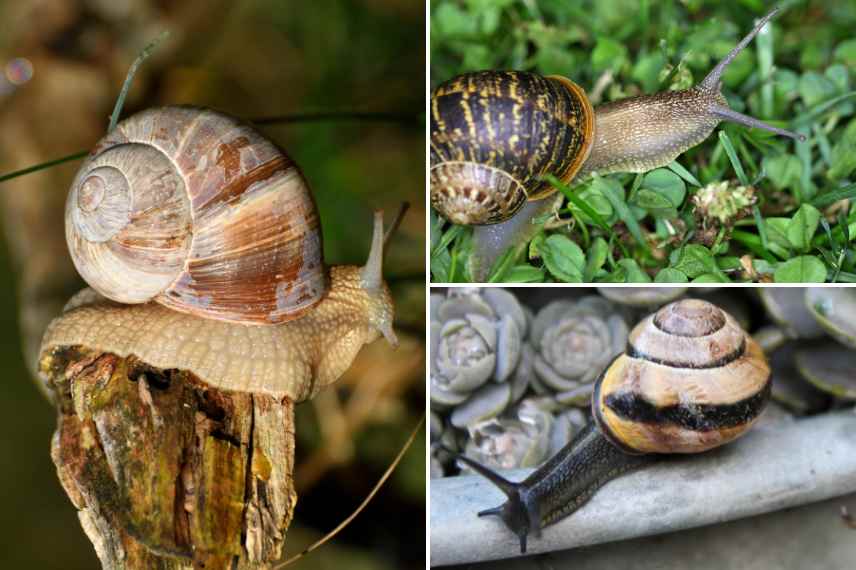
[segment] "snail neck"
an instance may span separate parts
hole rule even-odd
[[[632,469],[642,466],[655,460],[652,455],[633,455],[625,453],[607,439],[594,423],[589,423],[574,439],[555,455],[529,475],[524,481],[517,483],[511,482],[498,475],[488,468],[464,456],[458,456],[458,459],[489,480],[507,495],[508,500],[500,506],[480,512],[479,516],[495,515],[501,517],[505,524],[519,537],[522,554],[526,552],[527,538],[530,533],[539,536],[541,529],[573,513],[589,500],[599,488],[614,478]]]
[[[361,286],[361,268],[354,266],[335,266],[330,268],[330,289],[324,298],[305,316],[292,322],[301,328],[305,336],[313,339],[314,360],[316,364],[318,389],[334,382],[348,369],[362,346],[376,340],[387,330],[392,334],[393,308],[390,291],[384,282],[378,289],[368,290]]]
[[[541,499],[540,517],[542,527],[551,524],[569,515],[586,503],[597,490],[609,481],[628,471],[654,461],[656,456],[627,453],[611,442],[602,432],[596,424],[590,422],[581,432],[558,453],[529,476],[523,483],[530,488],[529,492]]]
[[[595,132],[591,151],[578,176],[582,178],[592,173],[605,174],[615,172],[643,172],[667,165],[682,153],[705,140],[723,118],[712,110],[728,107],[722,93],[697,87],[681,91],[668,91],[616,101],[595,108]]]

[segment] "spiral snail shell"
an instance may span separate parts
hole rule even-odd
[[[126,119],[95,146],[73,182],[66,206],[66,238],[76,268],[84,279],[103,296],[124,303],[142,303],[153,300],[169,308],[213,319],[245,323],[274,324],[298,318],[319,302],[330,286],[323,262],[319,217],[303,174],[282,150],[245,124],[224,114],[206,109],[179,106],[150,109]]]
[[[525,552],[527,535],[573,513],[609,480],[629,470],[650,463],[655,454],[702,452],[729,442],[744,434],[759,417],[770,397],[770,369],[759,346],[730,315],[706,301],[690,299],[671,303],[639,323],[630,334],[627,351],[615,358],[598,379],[592,398],[593,421],[571,442],[521,482],[511,482],[469,458],[458,456],[461,461],[496,484],[508,496],[508,501],[497,507],[480,512],[478,516],[497,515],[519,536],[521,552]]]
[[[500,222],[518,210],[526,200],[538,200],[556,191],[541,177],[552,172],[565,183],[570,182],[581,168],[591,149],[594,129],[594,111],[582,88],[565,78],[558,76],[543,77],[532,73],[483,71],[457,77],[439,86],[432,95],[431,178],[431,204],[451,221],[458,224],[488,224]],[[478,99],[478,105],[471,111],[470,99]]]
[[[592,410],[599,427],[613,443],[635,453],[692,453],[704,451],[731,441],[745,432],[757,418],[768,400],[771,388],[769,368],[760,346],[744,332],[732,316],[706,301],[691,299],[669,305],[640,322],[630,334],[627,352],[618,356],[598,380],[593,397]]]

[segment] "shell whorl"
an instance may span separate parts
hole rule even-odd
[[[724,444],[743,434],[762,412],[770,393],[770,369],[759,346],[728,313],[705,301],[690,299],[670,304],[643,320],[631,332],[626,352],[615,359],[598,381],[592,403],[595,418],[604,434],[616,444],[631,452],[688,453],[703,451]]]
[[[483,71],[458,76],[437,87],[432,94],[430,144],[432,205],[446,218],[456,223],[477,224],[498,223],[512,216],[528,200],[538,200],[556,191],[540,177],[550,173],[568,183],[580,169],[588,154],[593,140],[594,112],[583,90],[568,79],[556,76],[544,77],[532,73],[512,71]]]
[[[328,289],[328,276],[323,264],[319,218],[310,191],[299,169],[281,150],[250,127],[229,116],[209,110],[189,107],[164,107],[145,111],[127,119],[97,144],[75,179],[66,206],[66,236],[74,263],[85,280],[104,296],[123,303],[140,303],[152,300],[177,310],[219,320],[261,324],[279,323],[297,318],[319,302]]]

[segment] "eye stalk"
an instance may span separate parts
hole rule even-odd
[[[739,54],[752,40],[771,19],[779,13],[780,7],[775,7],[761,19],[752,31],[748,34],[717,64],[697,87],[700,90],[721,96],[722,75],[727,68]],[[761,129],[802,142],[806,140],[806,136],[770,125],[760,120],[740,113],[720,104],[715,103],[708,109],[711,113],[723,120],[734,122],[753,128]]]
[[[409,207],[409,203],[404,202],[385,234],[383,226],[383,210],[374,211],[374,221],[372,242],[367,262],[360,270],[360,284],[362,288],[370,297],[372,306],[370,310],[369,322],[372,327],[383,335],[392,347],[397,348],[399,342],[392,327],[393,315],[388,288],[383,280],[382,269],[382,264],[390,239],[397,229]]]

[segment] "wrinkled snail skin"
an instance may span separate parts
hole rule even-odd
[[[274,326],[246,325],[202,318],[186,313],[174,311],[156,303],[125,305],[104,298],[91,289],[85,289],[69,302],[63,314],[49,325],[42,342],[41,353],[65,347],[82,346],[95,351],[111,353],[123,358],[134,355],[150,365],[162,369],[179,369],[191,372],[208,385],[228,391],[262,393],[299,402],[310,398],[335,381],[348,369],[362,346],[374,341],[382,334],[394,343],[392,298],[386,285],[371,293],[361,287],[360,267],[336,266],[331,268],[332,291],[304,317]]]
[[[473,277],[482,281],[499,251],[532,238],[535,230],[532,223],[505,224],[510,218],[542,213],[546,208],[532,208],[520,215],[523,204],[550,196],[556,190],[540,177],[551,173],[565,183],[583,179],[594,173],[643,172],[670,164],[679,155],[705,140],[721,121],[731,121],[797,139],[805,138],[731,110],[721,92],[721,75],[730,63],[779,10],[774,8],[697,86],[681,91],[668,91],[612,102],[593,108],[582,89],[567,78],[516,71],[484,71],[462,74],[440,85],[432,92],[430,114],[431,204],[443,217],[456,224],[475,225]],[[480,231],[479,226],[498,224],[492,231]]]
[[[519,538],[521,554],[527,552],[527,537],[531,533],[538,537],[542,528],[571,514],[588,501],[598,489],[615,477],[653,461],[653,455],[628,455],[606,439],[595,425],[590,423],[569,443],[547,462],[539,467],[522,482],[511,482],[466,456],[457,455],[458,459],[489,480],[506,494],[508,500],[500,506],[479,512],[477,516],[498,515]]]
[[[658,454],[698,453],[723,445],[744,434],[756,421],[771,396],[770,369],[759,346],[727,313],[704,301],[684,300],[668,305],[639,323],[630,334],[627,351],[616,357],[597,380],[592,399],[593,421],[558,453],[520,483],[510,482],[469,458],[458,456],[459,460],[487,478],[505,493],[509,500],[497,507],[480,512],[479,516],[498,515],[519,538],[522,553],[526,551],[526,540],[529,533],[539,534],[541,528],[569,515],[580,507],[604,484],[623,473],[654,461]]]

